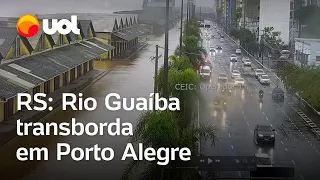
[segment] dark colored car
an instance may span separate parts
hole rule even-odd
[[[283,101],[284,99],[284,92],[281,88],[277,87],[273,89],[272,94],[272,99],[274,100],[278,100]]]
[[[269,143],[274,144],[275,142],[275,131],[272,126],[268,125],[257,125],[254,130],[254,135],[255,141],[257,144],[264,143]]]

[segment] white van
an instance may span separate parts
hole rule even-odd
[[[210,78],[211,74],[211,70],[210,66],[200,66],[199,72],[200,78],[205,79],[206,79]]]

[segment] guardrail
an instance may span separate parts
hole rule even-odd
[[[281,78],[278,77],[275,73],[265,66],[260,62],[253,56],[247,51],[231,37],[226,33],[223,31],[222,31],[225,35],[241,48],[243,50],[254,60],[256,60],[254,61],[263,67],[263,68],[267,70],[272,74],[281,82],[282,82]],[[320,116],[320,112],[318,111],[304,99],[300,96],[298,95],[300,94],[296,93],[294,94],[299,97],[302,101],[310,107],[314,112],[315,113]]]

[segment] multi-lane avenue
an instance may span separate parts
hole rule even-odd
[[[247,56],[242,50],[242,55],[238,57],[238,63],[230,62],[230,55],[234,53],[238,45],[224,33],[224,42],[220,42],[220,36],[217,32],[218,27],[210,30],[203,29],[203,35],[209,31],[209,38],[204,37],[203,45],[206,49],[209,55],[213,68],[210,81],[201,81],[208,86],[217,86],[218,82],[218,75],[221,73],[226,73],[230,82],[232,82],[230,71],[233,69],[239,69],[245,81],[245,87],[237,89],[227,98],[227,106],[225,110],[221,109],[215,110],[214,105],[214,101],[219,95],[217,90],[209,90],[201,89],[201,96],[206,98],[201,98],[200,105],[200,113],[199,120],[201,124],[208,124],[217,126],[219,137],[215,145],[211,145],[211,142],[201,141],[201,153],[213,156],[252,156],[257,153],[265,153],[269,155],[274,163],[274,166],[295,167],[295,179],[310,180],[320,179],[320,142],[308,129],[301,118],[294,110],[296,100],[294,96],[286,92],[284,102],[274,102],[271,97],[271,92],[279,83],[276,77],[266,70],[269,74],[271,81],[270,85],[261,85],[254,76],[251,67],[245,67],[241,61],[242,56]],[[254,141],[254,129],[257,124],[272,126],[275,130],[275,145],[257,145]],[[222,176],[241,177],[248,176],[248,172],[227,172],[220,175]],[[216,47],[218,45],[222,45],[222,53],[209,53],[212,46]],[[261,102],[259,98],[259,90],[264,90],[264,96]],[[252,59],[253,67],[256,62]],[[313,120],[320,120],[316,116]],[[215,38],[210,38],[212,34]]]

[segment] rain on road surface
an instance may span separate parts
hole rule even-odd
[[[211,81],[201,82],[209,86],[213,86],[217,87],[217,82],[219,73],[226,73],[230,81],[230,69],[239,69],[245,81],[245,88],[236,90],[227,101],[227,110],[214,110],[213,106],[214,100],[217,96],[217,91],[211,90],[202,90],[201,93],[204,98],[200,98],[203,100],[200,104],[200,123],[215,125],[219,130],[219,139],[215,146],[211,146],[211,142],[201,142],[201,152],[206,155],[217,156],[252,156],[256,153],[260,152],[269,154],[273,161],[275,166],[295,167],[295,175],[297,179],[308,180],[320,179],[320,174],[319,170],[320,164],[320,143],[306,127],[302,122],[302,120],[292,108],[296,102],[294,97],[290,94],[286,94],[284,103],[276,103],[272,101],[271,96],[272,89],[277,85],[274,75],[269,74],[273,82],[268,86],[261,85],[254,77],[251,68],[244,67],[241,61],[241,57],[238,57],[238,63],[230,63],[229,59],[231,54],[235,54],[235,50],[238,46],[226,36],[223,43],[220,42],[220,37],[215,29],[211,33],[215,38],[204,42],[204,47],[210,52],[209,47],[212,46],[216,47],[219,43],[223,46],[222,54],[210,54],[210,59],[213,66]],[[254,143],[253,136],[254,127],[258,124],[272,125],[276,131],[276,139],[275,146],[258,146]],[[220,174],[221,176],[234,177],[249,177],[248,172],[225,172]],[[261,88],[265,92],[263,103],[259,102],[258,92]]]
[[[0,179],[20,180],[21,179],[25,180],[76,179],[78,180],[91,178],[95,180],[112,178],[113,179],[120,179],[123,169],[128,161],[120,161],[129,137],[117,136],[112,137],[107,135],[101,136],[93,136],[93,137],[82,135],[84,136],[70,136],[66,137],[58,136],[47,136],[37,137],[29,136],[19,137],[10,143],[0,151]],[[105,96],[109,93],[117,93],[122,97],[132,98],[141,97],[149,98],[149,94],[153,92],[154,63],[150,61],[150,57],[155,55],[155,45],[164,46],[164,35],[157,37],[152,37],[145,48],[141,51],[137,53],[132,61],[124,62],[114,62],[115,69],[94,84],[83,91],[85,97],[92,97],[97,100],[98,106],[96,110],[91,112],[87,111],[74,111],[70,110],[66,111],[59,110],[53,113],[45,122],[57,122],[70,121],[73,116],[77,121],[85,124],[91,122],[97,123],[110,122],[115,122],[116,118],[120,117],[122,122],[131,122],[134,126],[141,112],[133,111],[107,111],[104,105]],[[61,161],[56,161],[56,143],[69,143],[71,148],[76,147],[87,148],[92,147],[97,143],[101,148],[108,147],[112,147],[115,153],[115,157],[112,161],[106,162],[101,161],[99,162],[93,160],[76,162],[67,156]],[[15,151],[20,147],[47,147],[49,150],[49,161],[42,161],[38,162],[34,161],[20,162],[16,159]],[[176,27],[169,31],[169,54],[172,54],[179,42],[179,27]],[[159,68],[163,62],[163,58],[159,60]],[[159,54],[163,54],[163,49],[159,48]]]

